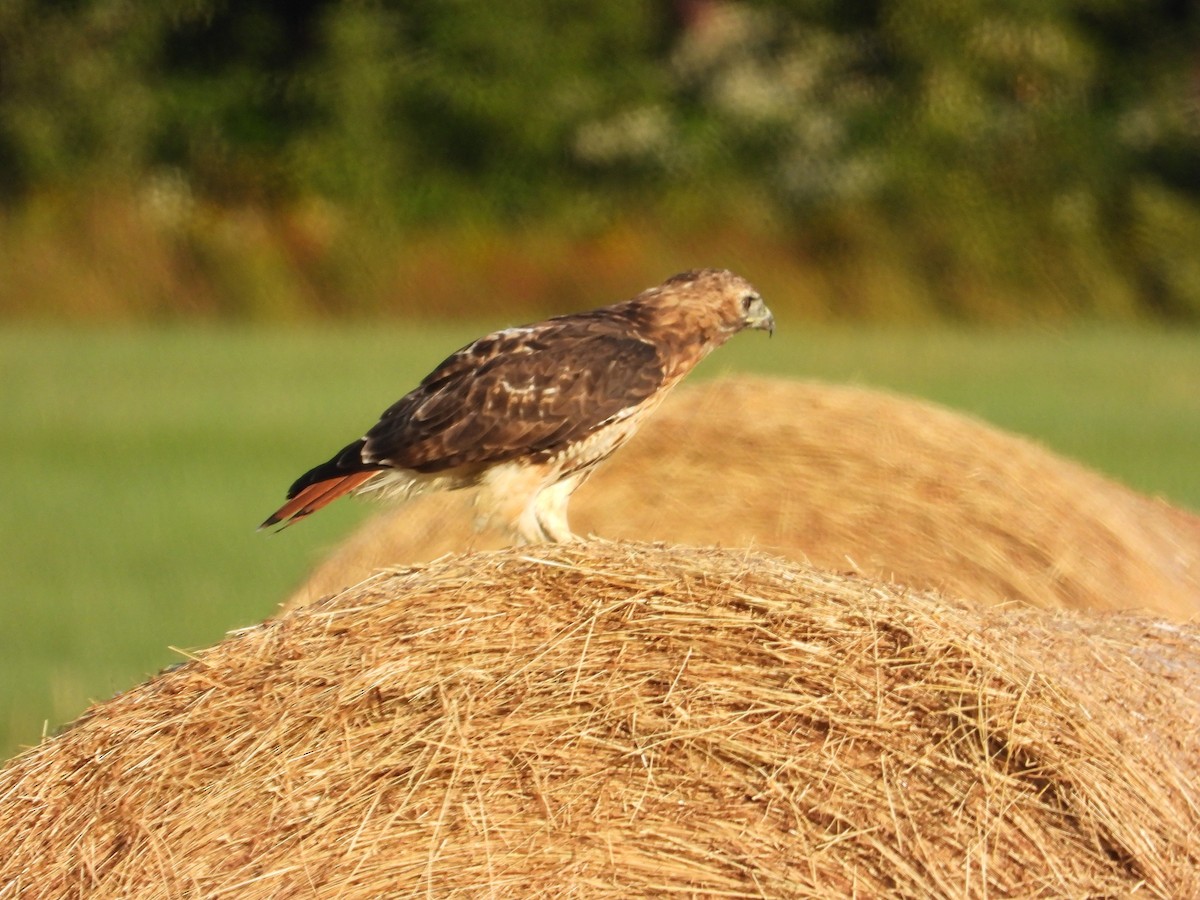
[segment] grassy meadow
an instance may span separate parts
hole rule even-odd
[[[255,533],[256,525],[278,505],[292,479],[351,439],[443,356],[496,321],[441,326],[213,327],[85,329],[12,325],[0,330],[0,618],[0,754],[7,756],[79,714],[91,700],[103,699],[233,630],[266,618],[315,561],[370,513],[366,503],[341,502],[295,528],[276,534]],[[987,331],[808,328],[783,322],[774,340],[744,334],[705,363],[695,378],[739,370],[878,386],[929,398],[1036,439],[1139,490],[1200,510],[1200,332],[1111,326],[1050,330]]]

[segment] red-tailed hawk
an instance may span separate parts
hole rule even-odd
[[[508,526],[518,540],[529,543],[572,540],[567,518],[568,499],[598,464],[626,441],[666,395],[702,358],[745,327],[774,331],[774,318],[753,285],[727,270],[707,269],[681,273],[623,303],[488,334],[451,355],[408,394],[391,406],[365,436],[299,478],[288,491],[288,501],[261,526],[295,522],[350,491],[406,498],[432,490],[479,486],[483,516]]]

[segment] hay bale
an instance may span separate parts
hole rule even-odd
[[[1025,440],[945,409],[877,391],[740,376],[684,388],[671,397],[642,430],[579,491],[571,507],[575,531],[607,538],[758,547],[789,558],[992,603],[1017,600],[1041,607],[1108,610],[1141,609],[1185,621],[1200,615],[1200,518],[1138,494]],[[381,566],[424,561],[466,549],[493,549],[503,545],[499,535],[473,533],[469,493],[425,497],[371,520],[315,571],[287,604],[305,603],[359,581]]]
[[[1131,617],[1097,619],[1020,607],[979,607],[750,553],[599,543],[448,557],[429,566],[384,572],[353,590],[245,631],[92,710],[71,729],[14,759],[0,774],[0,897],[180,897],[579,896],[928,897],[1195,896],[1200,892],[1200,629]]]

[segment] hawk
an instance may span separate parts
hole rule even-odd
[[[504,524],[519,543],[572,541],[567,515],[568,499],[599,463],[622,445],[668,393],[707,354],[746,327],[774,332],[774,317],[755,288],[743,278],[724,269],[701,269],[678,274],[622,303],[487,334],[449,356],[413,390],[387,409],[365,435],[299,478],[290,488],[287,501],[260,526],[294,523],[349,492],[406,498],[430,491],[478,486],[483,518]]]

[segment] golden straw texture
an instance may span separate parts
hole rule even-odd
[[[985,607],[744,551],[593,542],[450,556],[428,565],[383,571],[353,589],[241,632],[87,713],[74,727],[11,761],[0,776],[0,898],[553,897],[1026,897],[1197,896],[1200,888],[1200,630],[1133,616],[1093,617],[1021,606]]]

